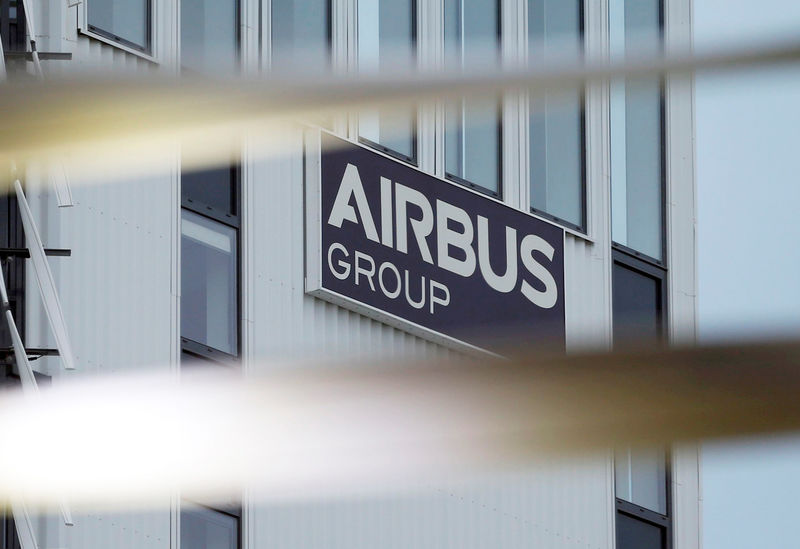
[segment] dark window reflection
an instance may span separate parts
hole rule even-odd
[[[181,177],[182,195],[199,204],[193,207],[211,206],[221,213],[237,215],[236,178],[236,169],[231,167],[212,169],[196,172],[183,172]]]
[[[640,341],[646,343],[660,340],[663,329],[662,325],[663,295],[662,280],[658,277],[650,275],[619,262],[615,262],[613,268],[613,334],[615,344],[636,342]]]
[[[238,519],[224,513],[197,506],[189,506],[184,504],[180,519],[180,541],[181,549],[236,549],[238,545]]]
[[[92,30],[101,32],[111,38],[148,52],[151,46],[150,41],[150,0],[87,0],[88,22]]]
[[[182,213],[181,237],[181,336],[233,355],[238,353],[237,322],[238,309],[237,302],[237,234],[235,229],[184,209]]]

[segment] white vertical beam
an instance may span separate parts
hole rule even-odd
[[[73,354],[60,302],[53,278],[38,231],[18,178],[14,183],[23,225],[38,286],[42,297],[43,303],[63,364],[66,369],[75,369]]]
[[[515,208],[526,209],[520,202],[520,188],[521,184],[520,173],[521,160],[520,139],[520,108],[521,104],[519,92],[509,92],[502,95],[502,149],[501,153],[502,171],[502,179],[500,183],[502,201]],[[501,43],[502,61],[505,66],[517,67],[524,58],[525,24],[522,17],[525,11],[522,5],[523,0],[501,0]]]
[[[695,133],[694,118],[694,79],[692,74],[669,74],[665,84],[665,138],[667,194],[666,210],[669,312],[669,341],[686,344],[695,341],[697,324],[696,229]],[[674,525],[674,549],[699,549],[702,545],[700,466],[701,455],[699,443],[687,442],[674,446],[672,454],[672,509]],[[665,44],[667,53],[677,50],[683,51],[692,45],[692,0],[665,0]]]

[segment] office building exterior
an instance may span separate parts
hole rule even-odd
[[[544,342],[572,351],[612,347],[630,340],[690,342],[694,340],[696,300],[693,84],[690,75],[593,83],[583,89],[539,98],[515,91],[496,98],[423,102],[415,107],[340,113],[287,130],[282,154],[265,154],[257,137],[246,138],[236,165],[199,172],[182,170],[180,153],[149,167],[147,176],[114,175],[114,185],[91,185],[71,176],[72,207],[60,208],[46,166],[28,165],[18,174],[45,247],[71,251],[49,256],[76,367],[68,371],[48,349],[60,346],[54,341],[26,252],[28,247],[15,193],[0,198],[0,244],[10,307],[27,348],[40,351],[32,365],[43,382],[158,365],[166,371],[235,361],[246,376],[264,367],[262,361],[346,357],[435,358],[500,350],[507,341]],[[685,48],[691,44],[691,0],[77,0],[29,0],[43,73],[74,76],[95,71],[139,75],[183,73],[223,78],[288,70],[377,71],[403,66],[429,71],[457,67],[467,70],[499,62],[513,67],[543,54],[581,54],[593,59]],[[77,512],[70,527],[56,514],[30,517],[39,548],[190,548],[413,547],[699,548],[700,540],[698,446],[686,442],[663,451],[620,449],[539,464],[530,471],[462,488],[431,488],[430,492],[268,505],[252,492],[227,505],[205,505],[176,497],[153,511]],[[7,79],[31,77],[22,0],[1,0],[2,33]],[[4,383],[17,382],[9,332],[3,323]],[[12,519],[6,518],[0,547],[20,547]]]

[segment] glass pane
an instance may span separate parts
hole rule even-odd
[[[666,548],[666,533],[665,529],[644,521],[635,518],[624,513],[617,513],[617,549],[662,549]]]
[[[300,67],[305,70],[316,68],[328,68],[330,61],[330,0],[272,0],[271,27],[272,55],[272,67],[279,69],[288,69]]]
[[[500,108],[498,100],[490,98],[465,100],[447,104],[445,116],[445,168],[446,174],[480,186],[499,194],[501,157]],[[457,64],[464,68],[486,66],[497,61],[499,40],[498,34],[500,7],[496,0],[445,0],[444,30],[446,62],[450,65]]]
[[[182,213],[181,234],[181,336],[233,355],[237,354],[238,347],[237,266],[237,234],[235,229],[224,225],[184,209]]]
[[[656,341],[662,336],[662,324],[661,320],[663,299],[661,281],[657,278],[646,275],[619,263],[615,262],[613,266],[612,295],[613,330],[614,343],[619,344],[627,342],[651,342]]]
[[[530,166],[531,206],[579,227],[584,227],[583,180],[583,96],[579,90],[572,90],[556,95],[551,94],[530,98],[530,140],[529,144]],[[581,2],[558,0],[530,0],[528,13],[529,33],[529,47],[531,58],[546,51],[554,51],[563,54],[571,48],[578,52],[582,50],[581,19]]]
[[[408,70],[414,63],[416,22],[415,17],[414,0],[358,0],[358,61],[360,70],[375,71]],[[359,136],[410,159],[416,159],[415,129],[416,108],[393,108],[391,109],[375,109],[364,111],[359,114]]]
[[[629,448],[615,451],[615,479],[616,497],[630,502],[666,516],[668,513],[666,497],[667,480],[666,471],[666,452],[662,449],[654,449]]]
[[[180,544],[182,549],[236,549],[238,545],[238,519],[232,516],[209,509],[193,506],[189,507],[184,505],[181,511],[180,523],[181,537]]]
[[[611,161],[612,183],[612,236],[614,241],[659,260],[663,259],[663,144],[662,83],[657,79],[631,79],[611,82]],[[661,46],[660,2],[656,0],[628,1],[610,0],[610,40],[612,55],[621,56],[627,51],[657,51]]]
[[[200,204],[213,207],[223,213],[234,215],[238,213],[235,206],[237,202],[236,193],[236,178],[235,169],[230,167],[192,172],[182,172],[181,179],[181,190],[182,196]]]
[[[149,17],[149,0],[88,0],[88,24],[139,47],[144,50],[150,49],[148,28],[150,24]]]
[[[454,176],[480,186],[488,190],[499,193],[500,169],[500,143],[499,106],[495,99],[473,99],[463,100],[459,103],[449,105],[446,112],[445,165],[447,176]]]
[[[181,0],[181,63],[184,68],[201,73],[234,72],[238,65],[238,0]]]

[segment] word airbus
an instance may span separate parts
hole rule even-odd
[[[501,255],[492,255],[489,220],[486,216],[469,213],[464,209],[438,198],[432,203],[421,191],[380,176],[380,233],[357,167],[348,162],[343,175],[327,223],[341,230],[346,221],[361,226],[366,239],[403,254],[409,254],[410,243],[424,262],[464,278],[480,276],[492,290],[505,294],[517,290],[534,305],[543,309],[553,308],[558,301],[558,285],[553,275],[543,263],[553,260],[555,250],[551,244],[537,234],[525,234],[520,238],[517,228],[505,224],[505,270],[500,274],[492,264]],[[334,242],[328,247],[327,255],[329,271],[340,280],[346,280],[352,273],[356,286],[364,279],[373,292],[380,290],[387,298],[395,299],[403,292],[408,304],[417,309],[424,308],[427,299],[431,315],[436,305],[447,306],[450,302],[450,291],[446,285],[431,279],[427,283],[422,276],[418,298],[411,297],[409,271],[403,273],[390,260],[377,265],[372,256],[355,250],[351,261],[349,252],[342,243]]]

